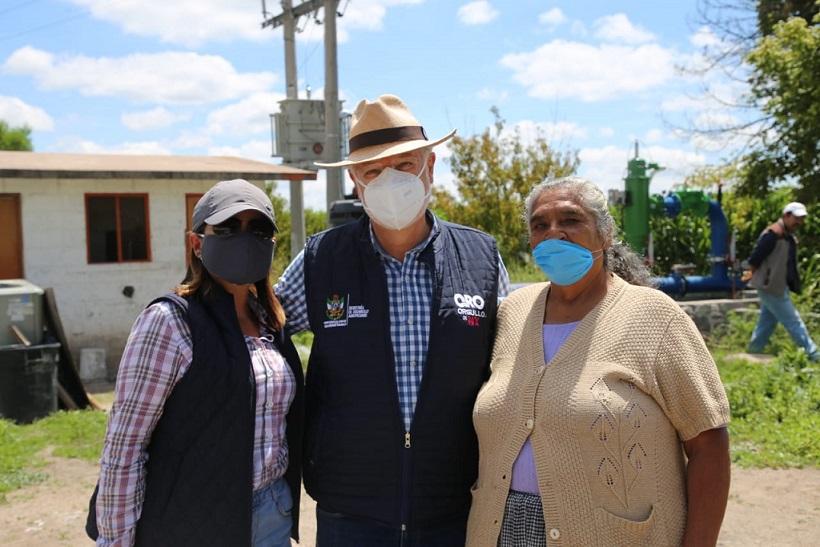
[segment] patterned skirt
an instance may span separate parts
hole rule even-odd
[[[547,544],[541,499],[539,495],[511,490],[508,495],[500,534],[497,547],[546,547]]]

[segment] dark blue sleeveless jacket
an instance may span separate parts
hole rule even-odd
[[[155,429],[148,448],[145,497],[136,532],[136,545],[141,546],[241,546],[251,544],[253,473],[252,449],[253,445],[255,394],[250,357],[236,315],[232,297],[216,284],[206,297],[187,299],[187,315],[193,338],[193,362],[165,403],[163,413]],[[286,475],[294,500],[294,536],[298,531],[298,519],[303,407],[303,377],[299,357],[290,339],[275,335],[275,344],[296,376],[296,396],[287,418],[287,435],[290,463]],[[179,297],[169,296],[161,298],[179,305]]]
[[[472,409],[477,392],[487,376],[497,300],[498,270],[497,249],[493,238],[477,230],[439,221],[440,231],[419,256],[435,272],[427,359],[409,438],[403,424],[398,401],[393,351],[391,343],[386,275],[379,255],[371,244],[368,218],[335,228],[309,239],[305,251],[305,282],[309,320],[314,336],[307,376],[304,475],[307,490],[323,510],[380,521],[391,526],[424,527],[466,516],[470,505],[470,488],[477,476],[477,442],[472,423]]]

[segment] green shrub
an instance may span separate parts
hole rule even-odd
[[[732,460],[740,465],[760,467],[787,467],[820,466],[820,436],[815,432],[820,431],[820,378],[818,372],[802,350],[790,350],[782,352],[774,362],[767,364],[755,364],[740,360],[718,359],[718,365],[732,411],[732,421],[729,426],[731,438]]]

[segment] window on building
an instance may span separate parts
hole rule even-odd
[[[86,216],[88,256],[88,263],[102,263],[144,261],[150,261],[149,235],[148,198],[147,194],[106,194],[102,195],[86,194]]]

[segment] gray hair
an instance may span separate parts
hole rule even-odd
[[[544,192],[555,190],[566,190],[572,195],[576,203],[592,215],[595,220],[598,234],[604,242],[610,244],[604,256],[604,267],[609,271],[616,274],[632,285],[653,286],[650,273],[642,258],[637,255],[631,248],[617,239],[618,227],[609,210],[607,199],[602,190],[592,182],[577,176],[569,176],[556,179],[547,179],[533,188],[525,200],[524,219],[529,234],[530,231],[530,220],[535,204]]]

